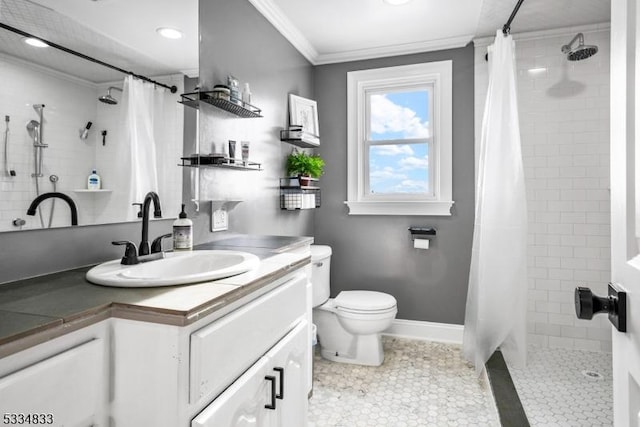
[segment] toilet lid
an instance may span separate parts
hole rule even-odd
[[[352,310],[360,310],[364,311],[389,309],[397,304],[396,299],[392,296],[385,293],[373,291],[341,291],[334,300],[336,307]]]

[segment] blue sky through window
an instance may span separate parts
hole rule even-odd
[[[369,190],[371,194],[408,193],[429,193],[428,142],[419,143],[398,143],[379,145],[371,145],[369,149]],[[431,135],[429,124],[429,92],[425,90],[415,90],[404,92],[393,92],[370,95],[370,115],[369,131],[370,141],[397,140],[428,139]]]

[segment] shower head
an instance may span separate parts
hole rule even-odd
[[[108,90],[107,94],[99,97],[98,100],[106,104],[113,105],[114,105],[118,103],[117,99],[114,98],[111,94],[111,90],[116,90],[121,91],[123,90],[116,87],[109,87]]]
[[[37,146],[40,142],[40,122],[39,122],[35,120],[32,120],[27,123],[26,128],[30,137],[33,139],[34,146]]]
[[[561,51],[566,54],[569,61],[578,61],[586,59],[594,55],[598,52],[598,47],[594,45],[584,45],[584,37],[582,33],[578,33],[567,45],[562,46]],[[578,40],[578,46],[574,48],[570,47]]]
[[[44,104],[35,104],[31,107],[37,112],[40,113],[41,111],[45,106]]]

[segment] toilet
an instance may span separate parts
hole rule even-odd
[[[381,292],[358,290],[340,292],[335,298],[330,298],[330,260],[332,251],[330,246],[311,245],[313,304],[313,322],[316,326],[319,345],[322,357],[332,361],[362,365],[379,366],[384,362],[384,356],[380,333],[389,327],[397,314],[397,302],[393,296]]]

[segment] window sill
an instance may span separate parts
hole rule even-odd
[[[451,211],[454,201],[429,201],[413,202],[409,201],[403,202],[394,202],[366,201],[368,202],[345,201],[344,203],[349,207],[349,215],[380,215],[425,216],[451,216]]]

